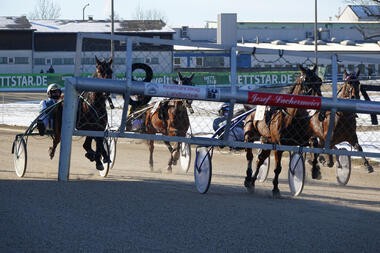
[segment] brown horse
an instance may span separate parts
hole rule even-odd
[[[55,105],[53,109],[55,111],[49,112],[54,115],[53,124],[53,131],[50,136],[53,140],[53,144],[52,145],[49,149],[48,151],[50,159],[53,159],[57,147],[61,140],[61,131],[62,123],[63,105],[64,95],[63,93],[57,101],[56,106]]]
[[[363,150],[358,141],[358,138],[356,132],[356,114],[351,112],[336,112],[335,119],[330,146],[328,147],[333,148],[337,144],[346,141],[361,153]],[[358,79],[360,74],[360,70],[355,74],[348,74],[345,70],[344,77],[344,83],[338,94],[338,98],[349,99],[360,99],[360,83]],[[324,147],[326,140],[328,131],[328,127],[330,123],[330,112],[326,112],[326,116],[321,122],[320,112],[317,112],[311,119],[310,124],[315,136],[319,138],[318,147]],[[365,157],[363,158],[364,165],[369,173],[374,172],[373,167],[369,163]],[[329,161],[328,166],[331,167],[334,165],[332,155],[329,155]],[[313,172],[317,162],[318,155],[314,157],[312,164],[313,166]],[[324,158],[321,157],[322,163]],[[316,170],[319,170],[318,165]]]
[[[79,100],[77,116],[77,124],[76,129],[81,130],[104,131],[106,128],[108,123],[108,119],[106,107],[106,101],[109,97],[110,94],[106,92],[82,92]],[[86,151],[85,155],[91,162],[95,161],[97,170],[103,170],[104,168],[101,159],[102,155],[104,164],[111,161],[103,145],[104,137],[96,137],[86,136],[86,138],[83,147]],[[96,71],[93,76],[94,78],[111,79],[113,72],[111,68],[112,64],[112,57],[108,61],[104,60],[99,60],[95,55],[96,65]],[[91,146],[93,139],[96,143],[96,150],[94,151]]]
[[[256,111],[248,115],[244,122],[244,128],[245,142],[253,142],[261,139],[263,143],[269,144],[309,146],[309,140],[312,135],[312,131],[309,125],[310,118],[306,109],[294,108],[279,108],[273,107],[266,112],[264,118],[260,120],[255,120]],[[299,66],[301,74],[297,79],[289,94],[300,95],[316,95],[321,96],[321,92],[320,87],[323,81],[316,75],[316,65],[312,70]],[[246,148],[246,156],[248,163],[244,185],[249,191],[253,191],[260,167],[270,154],[271,150],[261,150],[256,161],[256,171],[252,177],[252,162],[253,158],[252,149]],[[274,151],[276,165],[275,174],[273,181],[274,186],[272,192],[274,197],[280,196],[280,191],[278,187],[278,178],[281,171],[281,160],[283,151],[275,150]]]
[[[185,137],[190,125],[187,109],[188,105],[188,101],[184,99],[167,99],[160,102],[147,110],[145,121],[145,132],[148,134],[153,134],[160,133],[169,136],[178,136]],[[180,142],[176,143],[173,148],[170,143],[171,142],[165,141],[171,155],[168,164],[167,172],[172,172],[172,165],[176,165],[178,159],[180,154]],[[179,82],[175,82],[180,85],[192,85],[193,74],[189,77],[185,77],[178,73]],[[148,140],[150,154],[149,159],[150,170],[153,171],[153,162],[154,140]]]

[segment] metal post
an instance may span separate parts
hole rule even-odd
[[[83,8],[83,15],[82,19],[84,22],[85,18],[85,10],[87,6],[88,8],[89,4],[88,2]]]
[[[237,62],[236,47],[234,46],[232,47],[231,48],[230,56],[231,78],[231,91],[232,97],[235,97],[236,92],[237,70]],[[230,103],[230,109],[228,113],[227,121],[224,133],[223,140],[226,141],[228,140],[229,132],[230,132],[231,120],[233,116],[234,106],[236,99],[231,99],[229,103]]]
[[[317,67],[318,63],[318,59],[317,54],[318,49],[317,40],[318,35],[317,26],[317,0],[315,0],[315,15],[314,32],[314,36],[315,52],[315,64]]]
[[[114,0],[111,0],[111,35],[114,35]],[[113,39],[111,36],[111,56],[113,60],[114,58],[114,46]],[[112,68],[114,64],[112,62]]]
[[[58,181],[68,181],[69,177],[70,166],[71,156],[72,140],[72,136],[75,124],[76,119],[77,103],[77,99],[78,95],[73,82],[76,79],[70,78],[65,80],[65,97],[62,122],[61,133],[62,133],[61,138],[60,155],[59,162]]]
[[[338,75],[337,66],[337,55],[335,54],[333,55],[332,56],[332,97],[333,103],[336,103],[337,101],[337,73]],[[337,110],[336,108],[332,108],[331,110],[330,117],[330,122],[328,128],[327,137],[326,135],[325,149],[328,149],[330,145],[334,127],[335,125],[335,115]]]
[[[128,39],[126,43],[126,82],[127,88],[125,93],[124,94],[124,103],[120,127],[120,132],[122,133],[125,131],[126,123],[127,116],[129,103],[130,95],[130,89],[127,87],[130,87],[132,83],[132,40]]]
[[[83,37],[82,33],[78,33],[77,36],[76,48],[75,63],[75,70],[74,75],[75,77],[79,77],[80,76],[81,58],[82,49],[83,41]]]

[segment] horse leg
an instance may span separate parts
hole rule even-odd
[[[374,170],[372,166],[371,166],[366,158],[366,157],[363,156],[362,158],[364,163],[364,165],[366,168],[368,172],[369,173],[375,172],[374,171]],[[362,152],[363,152],[363,150],[361,146],[357,141],[354,145],[351,144],[357,151]]]
[[[259,170],[262,165],[268,157],[270,154],[271,150],[260,150],[258,156],[256,163],[256,169],[254,174],[252,178],[251,179],[252,171],[251,165],[253,160],[252,149],[250,152],[248,151],[246,156],[248,161],[247,176],[244,183],[250,193],[254,191],[255,183],[256,180],[259,172]]]
[[[248,188],[248,189],[252,188],[252,166],[253,156],[252,149],[247,147],[246,152],[247,166],[246,175],[244,183],[244,186]]]
[[[91,145],[93,138],[94,137],[86,136],[85,141],[83,145],[83,147],[86,151],[85,157],[89,159],[91,162],[95,161],[95,154],[96,154],[94,150],[92,149]]]
[[[173,157],[172,164],[175,165],[176,165],[178,160],[180,156],[180,151],[181,143],[177,142],[174,147],[172,153],[172,159]]]
[[[154,141],[152,140],[148,140],[148,144],[150,153],[149,160],[149,164],[151,172],[153,172],[153,157],[154,145]]]
[[[172,171],[173,158],[173,150],[174,150],[170,143],[170,142],[165,141],[164,143],[165,143],[168,148],[168,149],[170,153],[170,158],[168,162],[168,165],[167,172],[171,173]]]
[[[101,145],[100,147],[100,151],[103,158],[103,163],[110,163],[112,162],[109,155],[109,148],[107,152],[106,147],[105,149],[104,145]],[[99,138],[102,139],[98,142],[102,142],[100,143],[104,144],[104,137],[97,137],[95,138]]]
[[[318,164],[318,160],[319,154],[317,153],[313,153],[312,170],[312,178],[315,179],[320,180],[321,178],[320,166]],[[318,139],[316,138],[312,138],[311,141],[311,145],[313,148],[317,148],[318,146]]]
[[[103,142],[103,137],[95,137],[96,146],[95,159],[96,165],[96,169],[101,171],[104,170],[104,167],[101,161],[102,153],[104,149]]]
[[[60,136],[55,135],[53,138],[53,146],[51,147],[49,147],[49,152],[48,150],[50,158],[50,159],[54,159],[53,158],[55,154],[55,151],[57,146],[60,142]]]
[[[280,191],[278,187],[278,182],[279,174],[280,174],[282,169],[281,164],[281,160],[283,151],[279,151],[275,150],[274,153],[276,164],[276,169],[273,171],[275,172],[275,176],[273,180],[273,186],[274,186],[272,191],[273,197],[280,197]]]

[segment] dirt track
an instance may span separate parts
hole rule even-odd
[[[81,146],[83,141],[76,138],[73,143],[72,161],[69,182],[56,182],[59,150],[56,158],[50,162],[46,153],[51,141],[40,137],[28,139],[28,168],[24,178],[18,178],[14,172],[11,145],[16,132],[2,129],[0,131],[0,201],[0,252],[7,252],[157,252],[221,252],[243,252],[378,252],[380,245],[380,168],[375,166],[375,172],[369,176],[362,168],[354,168],[348,186],[337,186],[334,168],[323,168],[323,180],[311,181],[309,174],[302,195],[295,198],[291,197],[287,183],[287,159],[284,159],[280,183],[282,199],[272,199],[271,194],[273,170],[269,174],[269,181],[257,184],[255,194],[248,194],[243,186],[246,165],[244,153],[215,152],[213,159],[213,174],[211,188],[206,195],[198,194],[194,186],[192,166],[187,174],[182,174],[176,167],[173,174],[165,174],[158,172],[149,173],[147,148],[144,143],[138,144],[123,139],[118,142],[116,164],[107,178],[100,178],[92,163],[85,159]],[[157,170],[164,168],[168,158],[168,150],[159,144],[155,150],[155,166]]]

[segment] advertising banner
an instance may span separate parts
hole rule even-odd
[[[41,74],[0,74],[0,88],[43,88],[52,83],[57,83],[63,86],[65,78],[73,76],[73,74],[53,74],[43,73]],[[250,85],[261,84],[277,86],[278,85],[290,84],[294,82],[296,71],[286,71],[282,72],[268,72],[246,73],[237,73],[237,85]],[[193,85],[226,85],[230,84],[231,77],[229,72],[196,72],[193,81]],[[177,79],[177,73],[159,73],[154,75],[152,82],[163,84],[169,84],[174,82],[172,80]],[[132,74],[136,80],[141,80],[144,78],[144,74]],[[124,74],[116,74],[116,79],[122,80],[126,78]],[[93,74],[86,73],[80,75],[83,76],[91,77]],[[189,75],[192,73],[181,73],[184,75]]]

